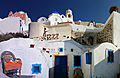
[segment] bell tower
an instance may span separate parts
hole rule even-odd
[[[67,11],[66,9],[66,18],[68,18],[72,20],[73,20],[72,10],[68,9]]]

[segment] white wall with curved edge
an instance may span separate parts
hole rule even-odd
[[[101,76],[103,78],[116,78],[118,73],[119,73],[119,55],[118,57],[119,53],[117,50],[118,50],[117,47],[110,43],[105,42],[107,43],[103,43],[99,45],[99,46],[95,48],[93,54],[94,52],[93,57],[94,60],[93,61],[92,67],[93,65],[93,71],[91,72],[95,75],[93,76]],[[107,59],[108,53],[107,55],[107,50],[110,50],[108,49],[114,50],[114,62],[112,63],[108,63],[107,61],[108,57]]]
[[[0,56],[1,54],[1,53],[5,51],[9,51],[13,53],[14,54],[16,58],[20,58],[22,60],[22,64],[21,75],[27,76],[31,75],[29,76],[34,76],[34,78],[49,78],[49,62],[48,62],[50,58],[48,53],[44,53],[39,50],[35,48],[30,48],[30,44],[33,44],[34,42],[34,41],[30,39],[26,39],[18,38],[16,39],[11,39],[7,41],[1,42],[0,45],[1,49],[0,50]],[[41,64],[41,73],[36,74],[32,74],[32,64]],[[2,77],[2,78],[6,78],[4,77],[6,76]]]

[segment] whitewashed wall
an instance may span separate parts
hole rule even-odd
[[[119,37],[120,31],[120,20],[119,22],[120,18],[120,13],[116,12],[113,12],[113,43],[119,47],[120,47],[120,35]]]
[[[37,22],[33,22],[29,24],[29,38],[37,38],[42,36],[44,31],[44,28],[42,23]]]
[[[94,72],[93,70],[94,76],[101,76],[103,78],[116,78],[116,77],[119,72],[119,66],[118,59],[119,61],[118,57],[119,58],[118,54],[117,49],[113,44],[109,43],[103,43],[100,45],[96,48],[95,48],[93,57],[94,61],[93,59],[94,63],[93,61],[94,65],[93,63],[94,68]],[[114,52],[114,63],[107,63],[107,49],[111,49],[114,50],[115,54]]]
[[[0,50],[0,54],[5,51],[10,51],[17,57],[15,58],[20,58],[22,61],[22,69],[21,73],[22,75],[26,75],[35,76],[35,78],[49,78],[49,64],[48,60],[49,58],[49,54],[47,53],[41,53],[40,50],[34,48],[30,48],[30,44],[31,44],[35,43],[31,40],[29,39],[21,39],[17,38],[19,39],[12,39],[8,41],[2,42],[0,44],[0,48],[1,46]],[[41,64],[41,73],[37,74],[32,74],[32,64]]]
[[[84,78],[91,78],[91,70],[92,72],[91,68],[92,70],[91,66],[92,68],[91,64],[86,64],[86,53],[88,52],[86,52],[82,55],[81,60],[81,65],[82,63],[81,67],[84,74]],[[90,52],[91,52],[91,51],[90,50]]]
[[[6,18],[1,21],[0,22],[0,34],[4,34],[2,33],[6,34],[4,33],[15,32],[19,32],[20,30],[20,18],[18,17],[10,17]]]
[[[74,55],[82,55],[83,53],[82,48],[83,50],[83,46],[73,40],[67,40],[69,41],[64,41],[64,51],[66,55],[67,53],[69,57],[68,62],[69,60],[69,78],[73,78],[73,72],[75,68],[78,68],[76,67],[74,67]],[[73,52],[71,52],[71,49],[73,49]],[[82,62],[81,62],[81,66],[82,66]],[[81,68],[81,67],[77,67],[79,68]],[[82,61],[82,59],[80,60]]]
[[[30,22],[29,29],[30,29],[29,32],[29,38],[35,39],[36,40],[40,40],[53,41],[68,40],[72,39],[71,38],[71,34],[72,26],[71,24],[62,24],[54,26],[51,26],[47,25],[37,22],[32,22],[31,24]],[[45,27],[46,29],[47,30],[44,29]]]

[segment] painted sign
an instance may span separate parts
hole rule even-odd
[[[59,34],[58,33],[54,34],[47,34],[48,30],[47,32],[46,28],[44,28],[44,31],[42,39],[45,40],[52,40],[59,39]]]

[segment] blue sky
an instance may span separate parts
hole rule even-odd
[[[0,18],[2,18],[7,17],[7,16],[10,10],[11,11],[15,12],[18,11],[23,11],[27,13],[28,13],[28,15],[32,20],[33,21],[37,21],[38,18],[42,16],[48,17],[52,12],[58,12],[60,14],[65,14],[66,9],[71,9],[73,12],[74,17],[74,21],[79,21],[77,20],[85,21],[89,21],[94,20],[95,22],[104,23],[105,23],[108,18],[110,14],[109,13],[109,9],[110,7],[115,5],[119,7],[120,9],[120,0],[18,0],[20,1],[16,0],[1,0],[0,5]]]

